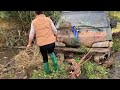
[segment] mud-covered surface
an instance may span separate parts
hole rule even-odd
[[[114,52],[115,65],[114,66],[110,68],[109,78],[112,79],[120,79],[120,52],[118,50],[119,43],[118,45],[118,46],[116,46],[113,47],[118,47],[116,50],[113,50],[117,52],[115,54]],[[120,34],[120,30],[119,32],[115,32],[112,34],[113,38],[115,41],[114,43],[116,44],[119,42]]]
[[[0,49],[0,79],[10,79],[14,77],[15,69],[13,59],[13,57],[19,53],[20,49],[15,49],[7,48],[5,49]],[[10,65],[6,65],[9,63],[10,61]]]
[[[18,54],[21,49],[15,49],[7,48],[5,49],[0,49],[0,64],[4,65],[10,61],[14,56]]]
[[[114,55],[115,61],[115,65],[114,66],[110,68],[109,78],[112,79],[120,79],[120,52],[115,53],[115,57]]]

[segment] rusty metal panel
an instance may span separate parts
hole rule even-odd
[[[107,40],[112,40],[112,32],[111,28],[106,28],[107,37],[106,35]]]
[[[78,32],[78,38],[76,38],[73,34],[71,30],[66,29],[64,30],[59,31],[59,38],[63,38],[61,39],[63,43],[65,43],[66,46],[77,46],[84,45],[88,47],[92,47],[93,44],[98,42],[102,42],[107,40],[107,32],[106,31],[102,32],[104,31],[97,31],[96,29],[96,31],[93,29],[80,29],[82,30]]]
[[[106,32],[96,32],[91,30],[88,30],[84,31],[80,33],[79,32],[79,37],[80,43],[86,46],[91,47],[92,45],[93,44],[97,42],[104,41],[106,40],[106,34],[107,36]]]

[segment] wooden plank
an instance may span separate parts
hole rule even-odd
[[[62,47],[57,47],[56,46],[55,51],[60,52],[65,52],[63,51],[70,52],[81,52],[79,48],[74,48]]]

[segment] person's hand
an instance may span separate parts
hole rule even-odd
[[[28,43],[27,48],[31,47],[30,43],[29,45]]]
[[[58,34],[57,38],[57,42],[63,42],[63,39],[60,34],[59,36]]]
[[[58,43],[60,40],[59,39],[59,35],[56,35],[56,39]]]

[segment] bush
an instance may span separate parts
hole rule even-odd
[[[110,18],[112,19],[112,18],[116,19],[119,23],[120,21],[120,12],[118,11],[109,11],[108,13]]]
[[[31,21],[33,20],[35,14],[34,11],[1,11],[0,14],[0,18],[10,20],[15,19],[18,23],[19,21],[19,23],[21,26],[21,30],[28,31],[30,28]],[[50,16],[54,23],[56,23],[59,17],[60,13],[60,11],[45,11],[45,15],[48,16]]]
[[[16,42],[16,41],[20,41],[19,42],[19,46],[22,45],[26,45],[27,41],[26,40],[26,36],[27,38],[29,33],[31,22],[34,18],[35,13],[33,12],[35,11],[0,11],[0,18],[3,19],[10,21],[15,21],[17,25],[15,26],[19,26],[20,32],[21,33],[19,37],[19,40],[18,39],[18,37],[17,39],[15,35],[14,37],[14,34],[9,33],[11,34],[7,36],[10,36],[10,38],[5,38],[7,39],[6,42],[7,40],[6,45],[9,46],[14,46]],[[58,11],[45,11],[46,16],[50,16],[51,18],[54,22],[55,23],[56,23],[59,17],[60,12]],[[19,30],[14,31],[16,32]],[[17,35],[19,35],[18,32]]]

